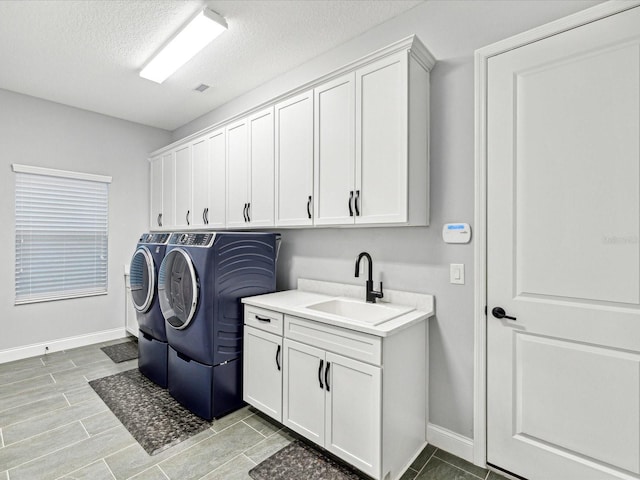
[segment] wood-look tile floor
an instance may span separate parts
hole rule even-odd
[[[137,367],[137,360],[114,364],[99,347],[124,341],[118,340],[17,361],[0,365],[0,480],[50,480],[63,479],[112,480],[116,479],[157,480],[249,480],[248,470],[292,441],[294,437],[285,429],[247,407],[215,421],[210,428],[155,456],[149,456],[128,432],[87,383],[91,380]],[[498,480],[502,477],[428,445],[401,480]]]

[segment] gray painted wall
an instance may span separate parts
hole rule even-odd
[[[124,327],[124,264],[128,264],[138,236],[148,227],[149,189],[149,168],[146,159],[149,152],[167,144],[171,138],[170,132],[125,121],[0,89],[0,170],[0,218],[4,227],[0,232],[3,267],[0,272],[0,351],[34,344]],[[15,244],[14,211],[15,206],[14,173],[10,170],[13,163],[107,175],[114,177],[109,192],[109,285],[108,295],[33,304],[14,306],[14,280]]]
[[[239,113],[377,49],[415,33],[439,60],[431,75],[431,226],[424,228],[306,229],[284,230],[279,266],[278,289],[296,288],[297,277],[362,284],[362,280],[353,278],[354,258],[364,249],[373,255],[375,280],[383,279],[386,288],[435,294],[437,315],[430,323],[430,422],[468,437],[473,436],[473,277],[473,245],[445,245],[441,238],[442,224],[450,222],[472,222],[474,211],[474,75],[473,52],[478,48],[599,3],[599,1],[447,1],[431,0],[391,20],[238,98],[173,132],[173,140],[178,139]],[[449,263],[465,263],[467,284],[462,286],[449,284]]]

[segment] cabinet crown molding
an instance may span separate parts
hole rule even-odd
[[[203,135],[210,133],[235,121],[308,90],[314,88],[319,85],[385,57],[404,50],[416,60],[426,71],[430,71],[436,63],[435,58],[417,36],[414,34],[370,53],[358,59],[328,73],[275,97],[269,99],[250,109],[242,111],[232,116],[176,141],[149,154],[148,160],[164,154]]]

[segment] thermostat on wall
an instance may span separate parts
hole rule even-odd
[[[443,239],[446,243],[469,243],[471,236],[471,229],[469,224],[463,223],[450,223],[444,225],[442,233]]]

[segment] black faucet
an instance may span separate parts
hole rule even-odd
[[[376,298],[383,298],[383,285],[380,281],[380,291],[374,291],[373,286],[372,275],[373,265],[371,257],[367,252],[361,252],[358,256],[356,260],[355,267],[355,277],[359,277],[359,268],[361,259],[365,256],[368,260],[369,268],[368,275],[368,279],[366,282],[366,302],[371,303],[376,303]]]

